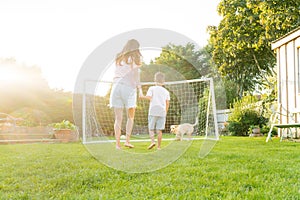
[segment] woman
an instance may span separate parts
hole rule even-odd
[[[126,44],[121,52],[116,56],[115,63],[116,66],[114,76],[112,90],[110,97],[110,106],[114,109],[115,117],[114,129],[116,142],[116,149],[121,149],[120,141],[122,121],[123,113],[123,109],[126,108],[127,112],[126,134],[126,138],[125,147],[133,148],[134,147],[130,142],[130,138],[133,127],[135,113],[137,94],[137,88],[140,88],[139,75],[139,68],[142,63],[142,56],[139,50],[139,42],[134,39],[130,39]]]

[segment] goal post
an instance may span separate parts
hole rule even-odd
[[[170,93],[170,105],[167,116],[165,130],[163,131],[164,135],[168,135],[170,139],[175,138],[170,132],[170,126],[185,123],[194,124],[197,119],[198,123],[194,128],[193,138],[218,140],[219,138],[217,119],[216,108],[213,79],[211,78],[206,78],[200,79],[165,82],[164,86]],[[114,112],[109,105],[109,100],[112,84],[110,81],[102,81],[86,80],[84,83],[84,88],[82,100],[82,139],[83,143],[92,143],[101,142],[105,140],[114,141]],[[148,132],[148,118],[149,100],[138,99],[135,114],[134,124],[131,141],[146,139],[149,139]],[[142,89],[145,95],[149,87],[156,84],[153,82],[141,82]],[[125,135],[126,117],[126,109],[124,109],[122,129],[122,135]],[[95,91],[89,91],[91,87]]]

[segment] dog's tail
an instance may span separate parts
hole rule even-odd
[[[193,127],[197,125],[198,123],[198,114],[195,119],[195,123],[192,125]]]

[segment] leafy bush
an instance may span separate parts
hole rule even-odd
[[[242,126],[244,125],[240,122],[233,122],[235,121],[231,122],[228,125],[228,131],[229,131],[231,135],[240,135],[240,133],[243,133],[248,129]]]
[[[62,122],[54,123],[49,126],[51,126],[55,129],[57,130],[68,129],[72,130],[76,130],[76,126],[74,124],[67,120],[63,120]]]
[[[42,126],[46,125],[51,122],[51,120],[50,118],[44,111],[36,109],[29,107],[25,107],[18,109],[11,113],[9,114],[17,118],[23,119],[18,121],[17,120],[17,125],[20,126],[25,126],[29,127]]]
[[[248,136],[250,127],[255,126],[259,126],[261,129],[268,121],[269,120],[260,114],[260,110],[257,106],[257,99],[252,96],[245,96],[240,100],[235,102],[233,106],[231,115],[229,117],[229,122],[228,129],[231,135],[240,136]]]

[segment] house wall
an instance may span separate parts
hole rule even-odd
[[[299,28],[287,35],[276,41],[272,45],[272,49],[276,50],[277,64],[277,68],[278,92],[277,90],[278,98],[278,103],[282,106],[280,112],[284,114],[291,111],[296,110],[300,110],[300,26]],[[294,121],[287,116],[281,116],[280,120],[282,124],[283,123],[290,123]],[[300,120],[300,116],[299,113],[296,117],[297,123]]]
[[[295,102],[296,100],[296,106],[294,107],[298,110],[300,110],[300,35],[295,41],[295,74],[297,82],[296,87],[296,97]],[[300,119],[300,113],[296,116],[296,119],[299,123]]]

